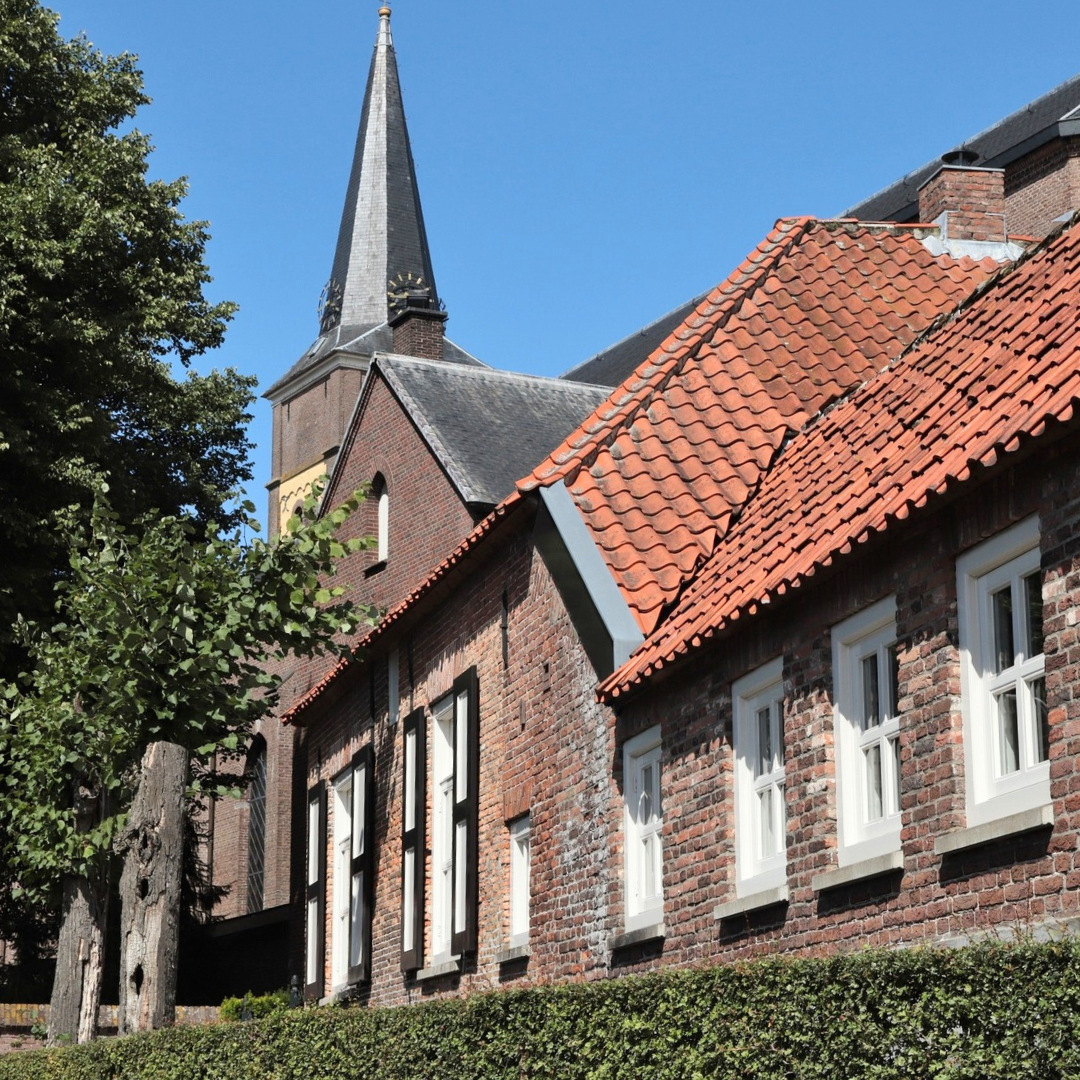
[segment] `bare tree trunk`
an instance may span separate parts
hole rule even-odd
[[[96,1034],[103,976],[105,937],[109,893],[107,881],[94,884],[84,878],[69,876],[64,881],[62,920],[57,946],[57,960],[50,1005],[48,1029],[48,1046],[70,1042],[88,1043]]]
[[[120,887],[121,903],[121,953],[118,1027],[120,1035],[154,1029],[175,1022],[177,961],[184,836],[184,798],[188,766],[188,751],[177,744],[158,742],[149,745],[143,757],[140,781],[124,831],[116,843],[124,858]]]

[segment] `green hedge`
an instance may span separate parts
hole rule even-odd
[[[1080,943],[1069,940],[1051,943],[867,952],[825,959],[771,960],[595,982],[479,994],[467,999],[397,1009],[329,1008],[291,1011],[248,1023],[185,1028],[49,1052],[25,1052],[0,1059],[0,1080],[345,1080],[524,1080],[655,1080],[705,1078],[870,1078],[975,1080],[1080,1077]]]

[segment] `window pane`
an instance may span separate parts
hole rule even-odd
[[[889,746],[893,767],[890,796],[888,809],[889,813],[898,813],[900,809],[900,786],[901,768],[899,738],[897,735],[889,740]]]
[[[643,838],[642,845],[642,900],[648,901],[654,898],[656,894],[655,850],[656,834],[651,834]]]
[[[770,707],[767,706],[757,711],[758,753],[758,761],[756,775],[761,776],[771,772],[773,759],[772,728],[770,717]]]
[[[1043,610],[1041,576],[1039,571],[1029,575],[1023,579],[1027,606],[1029,645],[1027,656],[1031,657],[1040,655],[1044,652],[1043,625]]]
[[[309,885],[317,882],[319,878],[319,827],[320,805],[318,800],[309,801],[308,827],[308,872],[307,881]]]
[[[650,764],[643,767],[641,774],[641,791],[639,799],[638,817],[639,824],[646,825],[653,819],[654,813],[652,793],[653,783],[653,766]]]
[[[413,917],[414,899],[415,864],[415,849],[405,850],[404,867],[403,914],[403,950],[407,952],[412,950],[414,946],[414,921]]]
[[[773,769],[779,769],[783,766],[784,743],[784,716],[783,699],[781,698],[773,703],[772,715],[774,728],[773,753]]]
[[[762,859],[771,856],[775,851],[775,839],[773,819],[773,790],[771,786],[762,790],[759,794],[759,806],[761,855]]]
[[[1013,638],[1013,607],[1011,586],[1007,586],[991,596],[994,642],[994,672],[999,673],[1013,665],[1015,661],[1015,650]]]
[[[1005,775],[1018,771],[1020,766],[1019,751],[1019,737],[1016,695],[1015,688],[1011,688],[994,695],[998,724],[998,734],[1001,774]]]
[[[350,904],[351,914],[349,941],[349,967],[355,967],[361,962],[362,954],[363,896],[363,875],[361,871],[352,876]]]
[[[863,707],[861,725],[863,732],[879,725],[881,719],[880,706],[879,677],[877,657],[876,653],[862,659],[861,666],[863,697]]]
[[[865,769],[867,800],[867,821],[879,820],[883,815],[883,795],[881,750],[880,743],[876,743],[865,750]]]
[[[366,790],[366,769],[360,768],[354,770],[352,788],[352,823],[351,858],[358,858],[364,851],[366,825],[364,817]]]
[[[307,930],[306,983],[309,985],[315,982],[318,960],[316,947],[318,935],[317,921],[318,913],[318,902],[317,898],[310,898],[307,904]]]
[[[1029,686],[1033,699],[1033,708],[1035,723],[1035,741],[1036,761],[1040,762],[1048,760],[1049,754],[1049,731],[1045,681],[1045,677],[1038,677],[1030,682]]]
[[[416,788],[416,762],[417,736],[415,731],[409,731],[406,736],[405,755],[405,777],[404,786],[405,790],[404,827],[406,831],[410,831],[416,826],[415,815]]]
[[[466,850],[467,832],[467,825],[465,821],[459,821],[455,827],[454,886],[454,900],[453,927],[455,931],[461,931],[465,929],[466,893],[466,878],[467,856]]]
[[[899,670],[898,647],[896,642],[887,648],[890,688],[890,696],[887,708],[888,716],[893,717],[898,715],[899,710],[898,706],[899,694],[898,684],[899,680]]]

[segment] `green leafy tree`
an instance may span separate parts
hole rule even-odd
[[[340,587],[328,587],[336,560],[367,542],[335,540],[335,531],[357,504],[357,496],[319,518],[313,494],[279,538],[246,542],[240,527],[223,536],[203,531],[189,515],[146,517],[127,530],[103,499],[96,501],[87,526],[69,520],[70,572],[57,586],[60,621],[45,629],[23,631],[33,668],[21,682],[0,687],[0,814],[10,825],[3,857],[26,894],[45,904],[63,896],[50,1033],[90,1038],[100,994],[102,944],[115,844],[140,780],[140,764],[150,743],[177,743],[191,754],[196,778],[213,783],[206,770],[214,752],[237,750],[255,722],[274,708],[279,680],[270,662],[286,655],[345,650],[344,640],[370,613],[344,600]]]
[[[56,529],[57,514],[73,504],[88,508],[103,477],[111,478],[114,509],[127,523],[154,507],[171,514],[190,507],[198,520],[229,523],[228,495],[251,476],[245,430],[254,380],[231,371],[174,378],[170,361],[186,366],[193,357],[219,344],[234,306],[206,301],[205,223],[186,221],[179,209],[186,184],[148,179],[149,139],[128,124],[147,99],[132,55],[105,57],[82,38],[67,41],[58,34],[57,17],[34,0],[0,0],[0,538],[5,554],[0,566],[0,671],[12,676],[22,662],[8,631],[18,611],[39,622],[50,617],[53,580],[66,566],[66,549]]]

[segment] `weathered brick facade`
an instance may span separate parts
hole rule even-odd
[[[375,743],[377,806],[373,981],[357,989],[361,999],[383,1005],[504,985],[581,978],[780,952],[806,952],[936,941],[1064,923],[1080,909],[1077,830],[1080,825],[1080,707],[1075,702],[1080,572],[1080,443],[1075,437],[995,472],[951,502],[923,512],[885,540],[850,557],[623,705],[617,714],[594,700],[596,678],[550,576],[523,527],[514,540],[417,613],[411,628],[382,642],[410,657],[412,680],[402,676],[400,715],[439,700],[462,671],[476,665],[480,688],[481,765],[479,945],[456,972],[421,981],[401,972],[402,729],[389,726],[381,664],[373,658],[370,674],[356,674],[343,698],[310,710],[302,737],[309,783],[333,781],[360,744]],[[956,556],[1031,514],[1039,515],[1054,825],[937,855],[934,842],[965,825],[965,761],[960,704]],[[885,596],[895,596],[898,645],[903,869],[829,888],[815,887],[815,877],[836,869],[837,813],[831,626]],[[788,902],[717,920],[714,909],[735,897],[732,682],[776,655],[784,659]],[[625,927],[622,744],[657,723],[663,731],[663,936],[617,948]],[[527,808],[532,814],[531,956],[498,963],[507,940],[509,851],[507,821]],[[504,589],[508,603],[505,657],[501,626]],[[329,896],[333,888],[331,859],[326,868]]]

